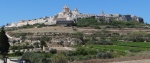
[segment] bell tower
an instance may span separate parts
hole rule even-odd
[[[63,8],[63,12],[70,12],[70,10],[68,6],[66,4]]]
[[[73,10],[78,13],[78,9],[76,8]]]
[[[103,9],[100,15],[101,16],[105,16]]]

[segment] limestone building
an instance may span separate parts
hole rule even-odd
[[[109,22],[109,21],[113,20],[124,21],[133,21],[131,20],[136,21],[143,23],[144,22],[143,18],[135,16],[129,15],[114,14],[105,14],[103,10],[102,10],[101,14],[98,15],[94,14],[83,14],[79,12],[77,8],[76,8],[72,11],[66,4],[62,9],[62,11],[57,14],[53,15],[55,16],[48,17],[46,16],[41,18],[28,20],[22,20],[17,23],[11,23],[5,27],[20,27],[26,25],[40,24],[51,25],[56,25],[54,24],[61,25],[74,23],[77,22],[73,20],[76,20],[78,18],[82,18],[95,17],[97,19],[102,19]]]

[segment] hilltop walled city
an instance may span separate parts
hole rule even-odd
[[[28,20],[22,20],[16,23],[11,23],[6,25],[6,27],[19,27],[27,25],[40,24],[50,25],[61,24],[65,24],[74,23],[76,22],[78,18],[83,18],[94,17],[98,19],[102,18],[106,20],[104,21],[110,21],[112,18],[118,21],[133,21],[131,20],[136,21],[143,23],[144,22],[143,18],[136,16],[132,15],[128,15],[114,14],[104,14],[104,11],[102,11],[100,15],[92,14],[83,14],[79,12],[77,8],[75,8],[72,12],[69,7],[65,5],[62,10],[62,12],[60,12],[57,14],[53,16],[49,17],[45,16],[46,17],[36,19]]]
[[[149,54],[150,48],[150,24],[144,23],[144,19],[141,17],[133,15],[127,14],[128,15],[116,14],[107,14],[102,10],[99,15],[95,14],[88,14],[80,13],[76,7],[73,11],[66,5],[62,8],[62,11],[50,17],[46,16],[42,18],[33,19],[29,20],[21,20],[18,22],[9,23],[5,26],[0,29],[0,30],[4,30],[7,32],[5,33],[8,38],[9,43],[10,47],[9,49],[8,56],[13,58],[8,58],[8,63],[17,63],[20,61],[26,61],[26,59],[34,63],[54,63],[55,59],[59,59],[57,60],[61,62],[57,62],[55,63],[60,63],[64,61],[63,63],[81,63],[77,61],[84,61],[88,60],[84,63],[90,63],[87,61],[93,59],[92,60],[96,59],[96,61],[97,62],[93,61],[91,63],[99,63],[103,62],[103,59],[107,59],[105,60],[110,63],[110,59],[116,59],[118,58],[120,62],[120,57],[125,57],[129,55],[133,56],[137,53],[145,51]],[[145,59],[147,55],[143,55]],[[128,59],[133,58],[131,57],[127,57]],[[150,58],[150,56],[147,57]],[[29,62],[24,62],[27,63]]]

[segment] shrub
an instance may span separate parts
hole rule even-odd
[[[97,58],[104,58],[102,59],[109,58],[113,58],[113,55],[111,53],[107,53],[102,52],[98,53],[97,54]]]
[[[133,52],[140,52],[142,50],[135,49],[131,49],[128,51]]]
[[[68,63],[68,61],[65,55],[64,55],[60,53],[58,54],[57,54],[53,56],[52,57],[51,59],[52,63]]]
[[[84,49],[86,48],[80,47],[76,49],[76,55],[87,55],[88,54],[86,50]]]
[[[69,56],[66,58],[70,61],[74,61],[75,60],[74,56]]]
[[[86,49],[87,54],[90,55],[97,54],[97,51],[94,49]]]
[[[48,53],[44,53],[44,56],[47,58],[52,58],[50,57],[54,54]]]
[[[33,63],[43,63],[45,62],[41,62],[45,59],[44,55],[43,55],[40,53],[27,52],[23,54],[22,59],[26,59],[31,61]]]
[[[56,54],[57,52],[57,50],[55,49],[51,49],[50,52],[52,54]]]
[[[23,52],[17,51],[9,55],[12,56],[22,56],[23,54]]]
[[[99,41],[95,42],[95,44],[104,45],[113,45],[113,43],[108,41],[102,40],[103,41]]]
[[[87,27],[91,25],[97,25],[98,24],[96,19],[91,17],[90,18],[82,19],[78,19],[77,23],[76,23],[78,27]]]

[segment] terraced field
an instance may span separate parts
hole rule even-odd
[[[95,45],[89,46],[97,49],[108,49],[118,51],[122,51],[129,52],[127,51],[137,52],[142,51],[146,51],[150,50],[150,42],[116,42],[118,43],[114,43],[114,45]]]
[[[80,32],[87,32],[100,31],[104,29],[99,29],[87,28],[80,28],[74,27],[76,28],[70,27],[65,27],[57,26],[53,26],[51,27],[47,27],[39,28],[35,28],[21,29],[13,31],[10,32],[24,33],[26,33],[31,32],[29,33],[42,32],[53,32],[66,33],[76,33],[77,31]],[[117,28],[119,29],[109,28],[104,30],[107,30],[113,32],[125,33],[130,32],[137,31],[141,31],[145,32],[150,33],[150,29],[138,28],[140,29],[135,28],[137,29],[133,28],[123,28],[121,29]],[[72,30],[75,29],[77,30]]]
[[[127,42],[122,42],[124,43],[119,42],[117,43],[113,43],[116,45],[129,47],[133,47],[146,48],[150,48],[150,42],[129,42],[131,43]]]
[[[70,63],[148,63],[150,62],[149,58],[150,60],[150,53],[149,55],[150,51],[150,42],[118,42],[114,43],[114,45],[93,45],[85,46],[87,50],[88,49],[94,49],[102,51],[111,51],[111,50],[116,51],[112,53],[118,56],[118,57],[110,59],[94,59],[82,61],[72,62]],[[120,57],[119,57],[120,55],[124,55]]]

